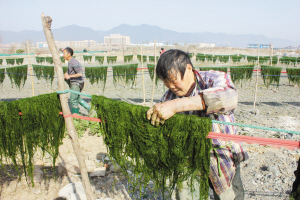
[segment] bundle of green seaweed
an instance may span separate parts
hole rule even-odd
[[[95,56],[95,61],[98,61],[101,66],[104,62],[104,56]]]
[[[145,55],[143,55],[143,63],[147,62],[147,56]],[[137,55],[137,59],[141,62],[141,55]]]
[[[196,61],[199,61],[204,62],[205,60],[205,55],[203,54],[199,54],[199,52],[196,56]]]
[[[6,72],[7,72],[9,78],[10,78],[12,86],[15,84],[16,87],[20,89],[21,84],[22,82],[22,87],[23,87],[27,79],[27,70],[28,66],[26,65],[21,66],[8,68],[6,68]]]
[[[155,57],[153,56],[149,56],[149,61],[150,63],[154,63],[155,61]],[[156,63],[158,61],[159,57],[160,56],[156,56]]]
[[[39,63],[44,63],[45,61],[45,57],[36,57],[36,62]]]
[[[108,67],[106,66],[102,66],[100,67],[85,67],[85,74],[86,78],[89,78],[89,80],[92,85],[96,82],[97,82],[97,85],[101,80],[103,87],[103,91],[105,88],[107,77],[107,71]]]
[[[253,71],[254,69],[254,65],[244,65],[242,66],[230,66],[230,71],[231,79],[233,82],[234,83],[241,83],[242,86],[242,82],[245,78],[245,80],[251,80],[252,78]]]
[[[5,68],[1,68],[3,69],[0,69],[0,84],[2,84],[5,78]]]
[[[65,60],[63,56],[61,56],[60,59],[62,63],[65,63]]]
[[[227,73],[227,67],[199,67],[199,70],[204,71],[214,70],[215,71],[222,71],[226,73]]]
[[[132,86],[135,82],[136,77],[137,73],[137,70],[138,64],[130,64],[126,65],[123,65],[113,66],[113,82],[115,86],[118,83],[116,82],[124,81],[125,79],[125,83],[128,84],[131,82]]]
[[[270,60],[270,56],[260,56],[259,59],[259,63],[262,64],[268,62]]]
[[[114,159],[120,165],[123,172],[128,178],[129,182],[132,186],[132,192],[138,188],[146,187],[149,180],[154,180],[156,190],[162,188],[163,195],[167,187],[167,180],[169,180],[169,187],[167,191],[171,193],[175,186],[180,187],[183,181],[191,177],[191,188],[193,188],[193,182],[196,181],[200,183],[200,199],[207,199],[209,188],[210,158],[211,140],[206,138],[211,129],[211,119],[207,118],[202,118],[192,115],[177,114],[168,120],[162,125],[157,127],[151,125],[146,116],[146,113],[149,108],[109,99],[102,96],[92,96],[92,107],[96,110],[98,117],[106,123],[100,123],[104,137],[104,141],[108,148],[109,156]],[[127,169],[133,171],[132,175],[128,174]]]
[[[280,77],[282,68],[280,67],[276,67],[261,65],[261,72],[264,83],[267,87],[274,82],[277,86],[277,88],[279,87]]]
[[[110,64],[116,63],[117,59],[117,56],[107,56],[107,63],[109,64],[112,63]]]
[[[0,65],[2,65],[3,61],[3,59],[0,59]]]
[[[67,73],[68,69],[68,67],[62,67],[63,71],[63,74]],[[65,82],[69,85],[70,85],[70,80],[68,80],[64,79]]]
[[[40,80],[40,79],[42,75],[42,65],[32,65],[33,70],[38,80]]]
[[[278,57],[274,57],[273,55],[272,60],[272,64],[277,64],[278,62]]]
[[[53,64],[53,57],[46,57],[46,62],[50,64]]]
[[[194,55],[194,53],[189,53],[190,60]],[[150,58],[149,57],[149,59],[150,59]]]
[[[133,55],[125,55],[124,57],[124,61],[125,63],[130,62],[133,60]]]
[[[54,76],[54,66],[43,66],[42,69],[43,77],[46,81],[50,80],[51,84],[51,87],[53,82]]]
[[[153,81],[155,70],[154,72],[155,66],[154,64],[147,64],[147,68],[148,68],[149,75],[152,81]],[[156,76],[155,83],[156,87],[158,85],[158,81],[160,80],[158,76]]]
[[[90,63],[92,59],[92,56],[88,55],[83,55],[84,62],[86,62],[86,61]]]
[[[16,61],[17,66],[18,65],[22,65],[24,60],[24,58],[17,58]]]
[[[231,60],[232,58],[233,63],[238,62],[240,62],[243,57],[242,55],[231,55]]]
[[[289,83],[293,82],[291,83],[295,84],[300,85],[300,68],[286,68],[286,69],[288,76]]]
[[[231,56],[227,55],[223,55],[222,58],[219,58],[220,62],[228,63],[227,62],[229,61],[229,57]]]
[[[256,56],[247,56],[247,61],[250,62],[254,62],[258,60],[258,57]]]
[[[65,125],[63,116],[59,115],[61,108],[60,102],[57,96],[57,93],[52,93],[50,94],[46,94],[10,102],[0,102],[0,161],[1,165],[4,160],[11,161],[21,176],[19,164],[21,164],[25,174],[31,178],[32,185],[34,185],[33,178],[33,172],[34,168],[33,163],[33,156],[37,148],[41,148],[44,156],[47,151],[53,158],[53,166],[55,166],[55,161],[58,156],[58,148],[61,143],[64,136]],[[19,114],[20,111],[22,115]]]
[[[15,63],[15,59],[6,59],[7,65],[14,65]]]
[[[213,55],[210,54],[206,54],[206,57],[207,61],[213,61]]]

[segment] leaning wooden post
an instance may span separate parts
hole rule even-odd
[[[82,153],[78,139],[77,133],[75,129],[72,116],[65,118],[66,127],[72,143],[73,149],[77,158],[81,172],[82,181],[85,192],[88,200],[96,200],[92,190],[89,180],[87,169],[85,162],[84,157]],[[59,91],[65,91],[64,84],[64,77],[59,54],[55,44],[54,38],[51,30],[51,26],[52,20],[50,16],[45,17],[42,13],[41,18],[46,39],[47,39],[48,45],[53,57],[53,59],[56,70],[58,82],[58,87]],[[66,94],[60,94],[60,100],[62,108],[63,116],[70,115],[70,112],[67,100]]]
[[[154,71],[153,82],[152,91],[152,95],[150,105],[151,108],[153,105],[154,91],[155,86],[156,74],[156,40],[154,40],[154,61],[155,59],[154,66]]]
[[[257,94],[258,82],[258,77],[259,63],[259,50],[260,44],[258,44],[257,57],[258,57],[257,64],[256,79],[255,93],[254,98],[254,108],[253,112],[257,113],[256,112],[255,108],[256,104],[256,98]]]
[[[142,74],[143,88],[143,102],[145,105],[145,87],[144,78],[143,63],[143,57],[142,44],[141,45],[141,59],[142,57],[141,62]]]
[[[31,61],[29,49],[29,43],[27,39],[27,46],[28,60],[28,64],[31,76],[32,90],[32,96],[36,96],[34,94],[34,90],[33,75],[33,66],[31,64]],[[31,66],[31,69],[30,67]]]

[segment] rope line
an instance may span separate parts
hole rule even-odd
[[[68,93],[69,92],[84,96],[92,98],[92,96],[88,94],[86,94],[79,92],[67,89],[68,90],[62,91],[57,91],[58,94]]]

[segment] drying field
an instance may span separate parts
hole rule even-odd
[[[239,91],[239,104],[236,110],[236,121],[240,123],[298,131],[300,131],[300,97],[300,88],[294,85],[290,85],[286,77],[281,77],[279,88],[274,85],[270,85],[268,89],[265,87],[261,78],[259,77],[258,91],[257,95],[256,114],[253,113],[253,104],[255,88],[255,79],[236,85]],[[287,199],[292,188],[292,184],[295,178],[293,173],[297,166],[296,162],[300,156],[300,150],[288,150],[284,148],[276,148],[244,143],[245,147],[249,154],[250,159],[241,164],[242,176],[247,199]],[[11,166],[7,165],[11,176],[6,175],[2,169],[0,172],[0,199],[55,199],[58,195],[59,190],[70,182],[80,182],[80,176],[62,177],[54,177],[52,174],[51,162],[47,155],[43,160],[45,166],[44,171],[44,178],[41,184],[37,184],[35,188],[30,188],[26,183],[24,177],[20,182]],[[112,71],[109,70],[106,85],[104,93],[101,86],[91,85],[87,79],[85,82],[85,87],[83,93],[99,95],[103,95],[109,98],[125,101],[129,103],[136,104],[143,102],[143,84],[141,71],[138,71],[138,75],[134,86],[122,84],[113,85]],[[116,173],[110,172],[104,177],[90,179],[99,199],[127,199],[127,186],[125,177],[120,173]],[[12,88],[9,78],[7,76],[0,88],[0,101],[10,101],[33,96],[32,95],[31,77],[29,75],[23,88],[20,89]],[[101,137],[94,136],[90,136],[86,133],[80,140],[83,151],[86,157],[94,158],[100,155],[105,156],[106,150]],[[246,128],[238,128],[240,134],[259,137],[272,138],[279,138],[299,141],[299,136],[290,134]],[[55,78],[52,86],[43,79],[38,80],[33,76],[34,90],[35,95],[38,95],[57,91],[58,89]],[[73,157],[73,151],[69,139],[65,137],[60,154],[61,157]],[[145,75],[145,90],[146,102],[150,102],[152,87],[152,82],[147,72]],[[158,102],[163,93],[166,89],[160,82],[155,89],[154,102]],[[142,199],[155,199],[153,191],[150,186],[146,191],[147,195]],[[42,159],[38,153],[35,158],[35,161]],[[81,113],[86,114],[84,109],[80,108]],[[113,182],[115,182],[115,188],[112,189]],[[84,98],[89,104],[90,99]],[[161,198],[158,194],[157,198]]]

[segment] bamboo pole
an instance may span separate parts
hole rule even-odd
[[[155,59],[154,66],[154,73],[153,80],[152,91],[152,95],[150,105],[151,108],[153,105],[154,91],[155,86],[156,74],[156,40],[154,40],[154,61]]]
[[[35,96],[34,91],[33,75],[33,66],[31,64],[31,61],[29,49],[29,43],[27,39],[27,48],[28,58],[29,68],[31,76],[32,90],[32,96]],[[30,67],[31,66],[31,69]]]
[[[254,100],[254,106],[253,110],[254,108],[253,112],[257,113],[256,112],[255,108],[256,104],[256,98],[257,94],[258,82],[258,77],[259,63],[259,48],[260,44],[258,44],[257,57],[258,57],[257,64],[256,79],[255,91]]]
[[[145,87],[144,78],[143,63],[143,53],[142,49],[143,51],[142,47],[142,43],[141,45],[141,62],[142,74],[143,88],[143,102],[145,105]]]
[[[92,191],[88,176],[87,169],[84,158],[84,156],[82,153],[78,139],[78,136],[74,125],[72,116],[67,118],[65,118],[66,127],[72,143],[73,149],[77,158],[81,172],[82,182],[86,195],[88,200],[95,200],[95,197]],[[52,20],[50,16],[45,16],[42,12],[41,18],[46,39],[47,39],[48,45],[53,57],[53,59],[56,70],[58,82],[58,87],[59,91],[65,91],[64,84],[64,79],[61,61],[55,43],[53,35],[51,30],[51,26]],[[59,95],[63,113],[65,116],[70,114],[70,112],[67,100],[66,94],[61,94]]]

